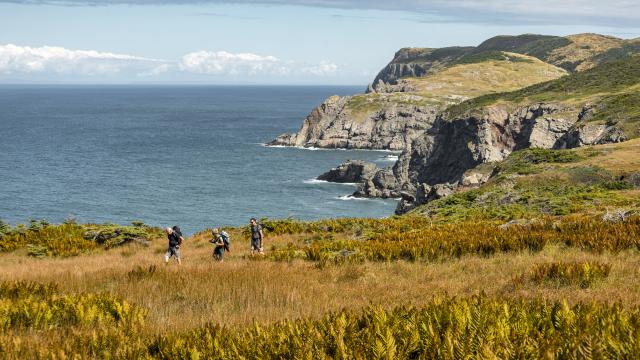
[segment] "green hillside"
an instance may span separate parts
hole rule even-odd
[[[608,61],[618,60],[630,54],[639,53],[640,47],[638,39],[626,40],[604,35],[586,33],[563,37],[531,34],[526,34],[514,36],[496,36],[485,41],[476,47],[414,48],[404,48],[398,51],[390,63],[378,74],[373,83],[377,84],[380,79],[390,84],[407,75],[398,76],[396,72],[399,65],[411,66],[419,76],[425,76],[462,63],[474,62],[478,58],[486,57],[499,52],[511,52],[530,56],[572,72],[586,70]]]
[[[622,59],[606,63],[585,71],[576,73],[554,80],[537,84],[511,92],[496,94],[486,94],[450,107],[446,112],[449,118],[454,118],[470,112],[481,112],[484,107],[497,105],[509,108],[541,102],[561,103],[573,107],[577,112],[586,104],[595,104],[594,115],[589,121],[603,123],[618,124],[630,138],[640,136],[640,130],[638,126],[640,122],[640,56],[632,55]]]

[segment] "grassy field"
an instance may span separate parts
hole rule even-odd
[[[514,53],[500,52],[488,53],[483,53],[484,58],[469,58],[467,63],[455,65],[433,74],[417,78],[408,78],[404,80],[414,87],[416,93],[422,96],[445,102],[459,101],[491,93],[511,91],[542,82],[559,78],[568,73],[564,70],[543,62],[533,57]]]
[[[316,235],[313,231],[328,225],[313,224],[303,232],[288,233],[293,227],[276,229],[267,238],[267,255],[263,258],[252,258],[240,230],[232,230],[233,249],[222,263],[213,262],[207,234],[200,234],[187,239],[183,247],[183,265],[163,264],[162,256],[166,246],[164,239],[155,239],[148,247],[132,244],[109,250],[94,250],[78,256],[37,258],[28,256],[20,250],[0,255],[0,279],[5,288],[17,280],[28,282],[19,284],[20,293],[5,291],[0,297],[0,324],[7,332],[0,336],[0,351],[19,357],[40,355],[53,358],[63,353],[103,357],[98,350],[113,352],[119,357],[144,357],[189,358],[196,352],[206,356],[222,350],[232,353],[229,347],[208,348],[203,332],[221,332],[219,325],[229,332],[220,342],[237,341],[237,350],[249,357],[278,357],[298,348],[283,346],[259,354],[246,344],[246,332],[253,332],[258,323],[265,328],[264,333],[252,333],[253,341],[269,342],[261,336],[273,337],[284,336],[281,321],[295,320],[327,322],[327,313],[347,311],[350,317],[365,316],[372,306],[378,311],[391,312],[410,305],[418,313],[444,299],[466,299],[481,295],[487,301],[507,302],[508,306],[519,306],[519,300],[524,299],[555,305],[578,306],[583,303],[624,304],[624,311],[634,311],[640,304],[640,287],[637,282],[640,266],[639,244],[607,250],[593,249],[560,242],[551,242],[540,247],[443,256],[437,259],[339,262],[326,263],[297,259],[275,259],[273,255],[296,244],[303,244]],[[375,341],[368,345],[359,343],[354,334],[344,334],[342,340],[349,343],[350,358],[374,357]],[[31,284],[55,284],[55,294],[43,299],[36,287],[24,286]],[[352,237],[354,233],[346,226],[333,233],[335,237]],[[406,341],[400,330],[394,328],[389,335],[397,342]],[[628,231],[638,233],[640,227],[637,222],[625,222]],[[329,349],[317,350],[317,354],[331,355]],[[598,305],[598,311],[611,311],[604,305]],[[161,344],[164,354],[154,353]],[[489,347],[485,351],[495,352],[500,349]],[[389,223],[369,225],[388,227]],[[520,232],[530,233],[525,226]],[[194,343],[187,348],[184,341]],[[595,221],[594,228],[603,225]],[[635,337],[639,328],[633,327]]]

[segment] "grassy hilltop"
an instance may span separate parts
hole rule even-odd
[[[415,48],[402,48],[373,81],[373,91],[351,97],[344,110],[356,123],[388,107],[395,105],[411,105],[432,107],[439,112],[451,107],[458,110],[486,104],[499,99],[510,101],[511,105],[522,104],[522,100],[539,101],[561,101],[563,105],[574,106],[577,112],[586,104],[596,104],[602,110],[596,120],[616,118],[638,118],[637,103],[637,71],[638,58],[630,55],[640,54],[640,39],[627,40],[596,34],[578,34],[565,37],[526,34],[517,36],[498,36],[487,40],[475,47]],[[631,125],[624,128],[631,137],[638,136],[637,126]],[[555,84],[555,88],[545,88],[546,83]],[[619,87],[626,84],[626,90]]]
[[[492,52],[478,55],[465,61],[443,69],[437,72],[420,77],[410,77],[402,78],[399,82],[404,87],[403,91],[384,92],[355,95],[351,97],[345,108],[355,120],[379,111],[387,104],[405,104],[421,106],[434,106],[442,111],[448,106],[482,95],[510,91],[549,80],[556,79],[567,74],[565,70],[543,62],[536,58],[520,54],[504,52]]]

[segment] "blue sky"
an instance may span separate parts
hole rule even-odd
[[[640,38],[640,1],[615,1],[603,5],[591,0],[548,1],[468,0],[455,5],[451,2],[419,0],[379,1],[347,0],[274,0],[200,1],[178,0],[89,0],[43,1],[0,0],[0,83],[194,83],[237,84],[367,84],[392,57],[395,51],[404,46],[435,47],[458,45],[476,45],[487,38],[501,34],[539,33],[558,35],[586,32],[597,32],[624,38]]]

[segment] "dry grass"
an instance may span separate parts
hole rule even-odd
[[[419,78],[409,78],[405,80],[417,88],[420,95],[447,100],[455,99],[462,100],[490,93],[511,91],[545,81],[556,79],[567,74],[566,71],[530,56],[512,53],[504,53],[510,57],[519,61],[512,61],[508,60],[500,61],[493,60],[476,63],[456,65],[434,74]]]
[[[458,103],[471,98],[490,93],[513,91],[527,86],[546,81],[556,79],[567,74],[565,70],[543,62],[536,58],[514,53],[505,53],[505,60],[489,60],[476,63],[455,65],[422,77],[406,78],[400,79],[399,83],[413,90],[405,92],[385,93],[371,93],[356,95],[351,98],[345,109],[356,122],[362,122],[368,116],[391,104],[429,106],[442,110],[447,106]]]
[[[582,62],[576,67],[576,71],[581,71],[589,69],[596,65],[592,58],[611,49],[621,47],[626,41],[613,37],[589,33],[585,33],[566,36],[572,42],[568,45],[555,50],[549,55],[548,62],[558,64],[565,62]]]
[[[165,243],[158,242],[148,248],[126,248],[71,258],[32,259],[17,253],[0,255],[0,280],[27,280],[58,283],[62,291],[77,292],[108,292],[148,309],[147,332],[160,334],[169,331],[195,328],[210,322],[231,325],[247,324],[256,321],[264,323],[293,318],[317,318],[329,311],[360,308],[373,304],[389,308],[404,304],[424,304],[435,294],[467,296],[484,292],[491,297],[542,298],[554,300],[567,299],[571,302],[603,302],[620,301],[626,304],[640,304],[640,284],[636,281],[640,271],[640,252],[630,251],[617,254],[594,254],[550,245],[536,255],[526,252],[496,255],[489,257],[468,256],[457,260],[434,263],[412,263],[404,262],[356,264],[318,268],[308,261],[276,262],[249,259],[242,243],[234,242],[232,254],[222,263],[213,263],[205,236],[196,236],[188,240],[182,249],[184,261],[182,266],[172,263],[166,266],[161,262]],[[531,269],[536,264],[553,261],[601,261],[612,265],[612,271],[608,278],[593,288],[581,289],[576,286],[559,289],[530,284],[514,289],[511,278]],[[282,245],[297,239],[296,235],[283,235],[268,239],[267,248],[275,243]],[[157,270],[149,272],[148,268],[154,266]]]
[[[586,165],[598,166],[616,173],[623,173],[631,171],[640,171],[640,157],[637,155],[640,154],[640,139],[634,139],[621,143],[601,145],[578,150],[578,153],[595,153],[595,156],[590,156],[580,163]]]

